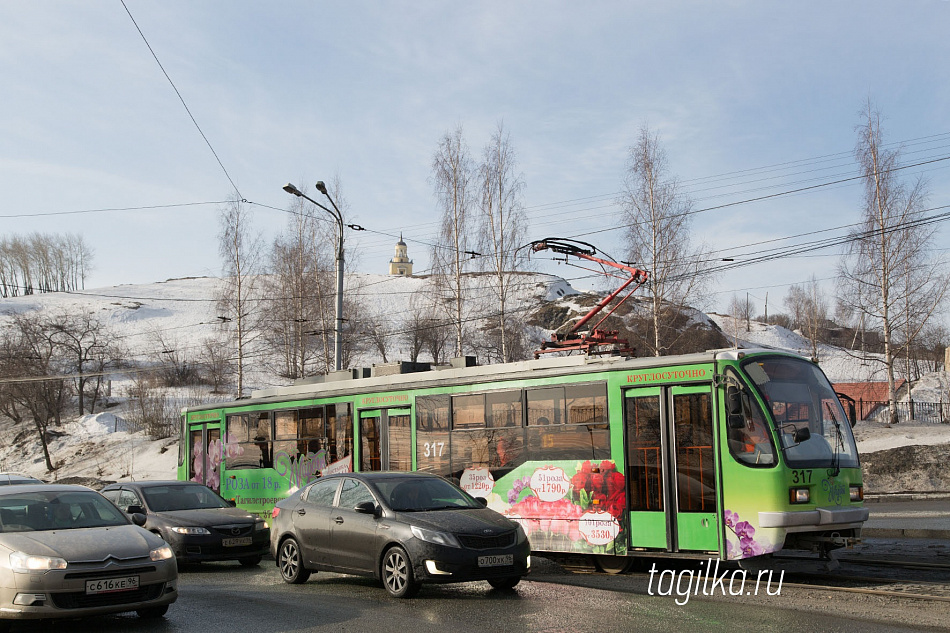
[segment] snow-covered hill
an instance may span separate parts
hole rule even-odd
[[[216,335],[220,325],[214,300],[219,281],[211,278],[192,278],[142,285],[126,285],[73,293],[59,293],[0,299],[0,327],[13,313],[41,310],[56,314],[91,311],[109,326],[134,359],[144,363],[161,356],[162,346],[173,345],[180,350],[199,350],[203,339]],[[53,463],[60,467],[51,474],[47,471],[35,430],[27,422],[17,426],[0,421],[0,470],[21,472],[47,479],[82,478],[104,481],[127,479],[175,478],[179,447],[174,439],[152,441],[141,432],[129,432],[124,419],[123,376],[116,375],[112,387],[111,407],[104,412],[68,421],[56,430],[49,446]],[[362,306],[396,322],[411,309],[412,299],[426,292],[424,279],[356,274],[347,277],[347,292],[360,297]],[[904,424],[889,428],[877,423],[862,423],[854,430],[862,453],[910,445],[945,446],[950,457],[950,424]],[[788,349],[810,357],[811,345],[797,334],[781,327],[752,322],[749,327],[727,316],[710,313],[709,318],[738,346]],[[512,308],[527,313],[543,303],[580,294],[565,280],[549,275],[525,274],[518,281]],[[855,382],[882,379],[880,364],[867,364],[838,347],[822,346],[819,351],[820,365],[834,382]],[[913,392],[917,401],[947,400],[948,378],[943,372],[923,378]],[[262,370],[252,374],[253,387],[271,386],[287,382]],[[490,294],[484,280],[472,277],[474,295],[487,302]],[[389,360],[408,358],[404,351],[394,344]],[[201,402],[212,396],[194,390],[188,396]],[[375,359],[363,358],[361,363],[371,364]],[[579,307],[588,302],[572,301]]]

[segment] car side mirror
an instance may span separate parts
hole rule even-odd
[[[126,513],[131,515],[136,514],[140,514],[144,515],[146,510],[140,505],[131,505],[126,508]]]
[[[232,507],[236,507],[236,503],[235,499],[228,499],[226,500],[228,504],[228,505]]]
[[[357,513],[366,514],[376,515],[377,511],[377,505],[372,501],[365,501],[356,505],[354,509]]]
[[[475,499],[481,506],[486,507],[487,507],[488,503],[487,499],[483,497],[475,497]]]
[[[144,526],[147,521],[146,515],[140,512],[130,514],[130,518],[134,524],[141,527]]]

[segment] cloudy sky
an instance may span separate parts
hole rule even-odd
[[[552,235],[577,237],[621,258],[617,197],[629,146],[643,124],[658,133],[672,172],[695,201],[694,235],[739,264],[769,248],[802,245],[841,234],[860,217],[861,189],[854,177],[855,126],[869,98],[884,116],[885,139],[903,148],[909,178],[929,178],[932,209],[950,203],[950,2],[935,0],[803,2],[406,2],[90,1],[2,1],[0,7],[0,236],[33,232],[81,233],[96,253],[87,288],[221,273],[217,244],[221,203],[234,194],[252,203],[256,224],[269,242],[286,221],[291,197],[280,189],[288,180],[302,187],[339,178],[348,220],[368,230],[347,235],[347,251],[362,272],[385,272],[400,232],[419,271],[426,270],[438,216],[430,178],[432,157],[440,137],[460,124],[473,155],[478,154],[502,121],[518,154],[531,240]],[[737,292],[776,312],[789,284],[833,277],[838,252],[830,248],[737,268],[722,274],[714,289],[721,308]],[[572,278],[583,272],[541,261],[542,269]]]

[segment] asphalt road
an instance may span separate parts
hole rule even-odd
[[[133,614],[95,618],[52,627],[25,623],[14,627],[14,631],[56,630],[99,633],[194,632],[206,633],[265,632],[312,632],[371,631],[375,633],[440,632],[515,632],[596,631],[600,633],[642,631],[670,631],[697,632],[749,630],[787,633],[825,631],[874,633],[886,631],[936,630],[916,623],[946,622],[946,614],[932,613],[930,618],[909,617],[907,605],[894,604],[892,614],[875,622],[855,622],[868,616],[867,605],[846,603],[847,598],[816,596],[787,588],[778,595],[719,596],[712,598],[677,595],[670,583],[670,593],[661,596],[659,583],[650,587],[648,575],[612,576],[572,575],[541,558],[530,581],[523,581],[514,591],[493,591],[486,582],[424,587],[415,600],[394,600],[373,580],[325,573],[315,573],[305,585],[289,586],[281,581],[272,561],[265,560],[259,568],[245,569],[233,564],[207,564],[183,568],[180,580],[180,598],[162,621],[141,621]]]

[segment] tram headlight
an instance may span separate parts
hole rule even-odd
[[[804,488],[789,488],[789,500],[791,504],[805,504],[810,502],[810,489],[806,487]]]
[[[849,489],[850,499],[853,502],[863,501],[864,497],[863,489],[863,485],[850,485]]]

